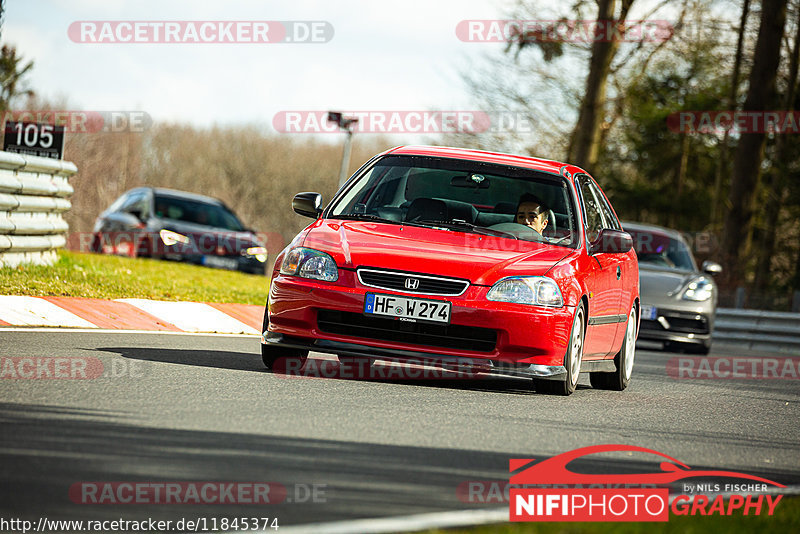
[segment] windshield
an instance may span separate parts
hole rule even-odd
[[[155,215],[159,218],[196,224],[234,231],[243,231],[243,226],[234,214],[223,206],[204,202],[200,202],[183,198],[163,195],[155,195]]]
[[[408,224],[428,226],[453,231],[480,233],[513,239],[544,242],[566,246],[575,246],[578,242],[571,189],[562,177],[521,168],[461,160],[415,156],[387,156],[378,161],[355,181],[327,212],[327,217],[374,220],[391,224]],[[527,223],[523,215],[535,216],[538,212],[547,221],[543,229]]]
[[[688,246],[681,240],[675,239],[664,234],[644,231],[625,229],[632,235],[638,260],[642,264],[696,272],[696,266]]]

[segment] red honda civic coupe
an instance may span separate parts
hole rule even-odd
[[[596,181],[585,170],[569,164],[521,156],[445,147],[405,146],[382,152],[363,165],[342,187],[324,210],[319,193],[299,193],[293,200],[294,212],[314,219],[275,260],[261,339],[263,362],[272,370],[282,358],[304,362],[310,351],[335,354],[343,364],[371,364],[374,360],[417,361],[443,365],[468,362],[481,372],[530,378],[537,391],[567,395],[575,391],[579,373],[588,371],[593,388],[624,390],[631,379],[639,321],[639,272],[633,244]]]

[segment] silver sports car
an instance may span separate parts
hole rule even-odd
[[[709,353],[718,295],[717,287],[711,276],[722,272],[722,267],[716,262],[706,261],[699,270],[687,242],[678,231],[657,226],[623,222],[624,229],[632,235],[639,262],[641,305],[641,319],[639,339],[662,341],[668,350],[682,350],[703,355]]]

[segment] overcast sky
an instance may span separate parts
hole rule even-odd
[[[157,121],[178,121],[197,125],[250,123],[268,127],[277,112],[289,110],[419,110],[468,108],[471,101],[458,74],[481,56],[502,44],[464,43],[457,38],[455,28],[463,19],[491,19],[505,16],[512,0],[317,0],[270,1],[266,0],[144,0],[130,1],[98,0],[7,0],[2,41],[16,45],[22,56],[35,61],[30,84],[43,98],[67,98],[71,108],[93,110],[143,110]],[[68,30],[75,21],[325,21],[333,27],[334,36],[325,44],[269,43],[201,44],[81,43],[71,38]]]

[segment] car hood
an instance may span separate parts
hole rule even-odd
[[[476,285],[490,285],[505,276],[522,275],[541,275],[566,256],[576,254],[574,250],[565,247],[493,236],[485,236],[467,232],[444,230],[396,224],[322,219],[310,226],[302,246],[324,251],[332,255],[338,265],[343,268],[371,267],[463,278]]]
[[[650,297],[658,297],[671,296],[700,275],[702,274],[695,272],[676,270],[662,269],[647,267],[646,264],[639,263],[640,289],[640,293],[643,299]]]

